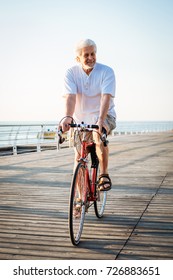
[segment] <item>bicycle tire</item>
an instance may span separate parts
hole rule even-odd
[[[103,216],[106,204],[107,196],[107,192],[101,191],[98,190],[97,186],[97,182],[98,172],[99,165],[98,163],[97,168],[96,175],[97,173],[96,180],[95,186],[96,184],[96,190],[95,188],[97,200],[95,201],[94,202],[94,206],[95,214],[97,218],[102,218]]]
[[[71,185],[70,197],[69,206],[69,228],[71,241],[73,245],[77,245],[79,244],[83,228],[85,216],[86,204],[86,193],[87,189],[86,182],[86,170],[83,164],[82,163],[78,163],[74,173]],[[80,204],[76,201],[78,201],[81,200],[80,205],[77,205]],[[77,206],[80,206],[78,210]]]

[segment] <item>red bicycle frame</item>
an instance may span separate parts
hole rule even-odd
[[[89,176],[88,163],[87,157],[88,155],[87,148],[89,148],[95,146],[95,143],[91,142],[92,143],[88,143],[84,140],[82,140],[81,149],[81,156],[80,160],[83,164],[85,168],[85,185],[88,186],[88,193],[86,192],[87,196],[88,194],[87,200],[90,201],[95,201],[97,200],[95,188],[96,188],[96,182],[97,170],[95,166],[91,167],[91,173]]]

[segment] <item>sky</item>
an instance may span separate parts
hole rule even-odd
[[[162,121],[173,120],[173,0],[167,0],[36,0],[0,0],[0,121],[55,121],[64,116],[64,102],[62,98],[62,90],[64,73],[66,69],[76,64],[74,51],[74,47],[79,40],[87,38],[94,40],[97,45],[97,61],[113,68],[116,76],[116,95],[115,102],[118,121]]]

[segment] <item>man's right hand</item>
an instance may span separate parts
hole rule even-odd
[[[72,122],[72,118],[67,117],[60,123],[59,127],[62,128],[62,131],[65,132],[69,130],[70,128],[69,124]]]

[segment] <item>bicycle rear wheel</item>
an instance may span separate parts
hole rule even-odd
[[[94,207],[95,213],[97,217],[98,218],[102,218],[103,216],[103,215],[105,208],[107,197],[107,192],[103,191],[99,191],[97,187],[97,180],[98,180],[96,177],[96,193],[97,199],[98,200],[94,201]],[[97,178],[98,176],[98,171],[99,165],[97,165]]]
[[[102,191],[98,191],[98,195],[97,193],[98,198],[94,203],[94,205],[95,213],[98,218],[102,218],[103,216],[103,215],[105,208],[107,197],[107,192]]]
[[[76,168],[72,181],[71,188],[69,206],[69,228],[71,241],[73,245],[78,245],[80,241],[80,238],[82,233],[85,216],[86,204],[86,193],[87,189],[86,182],[86,170],[83,164],[79,163]]]

